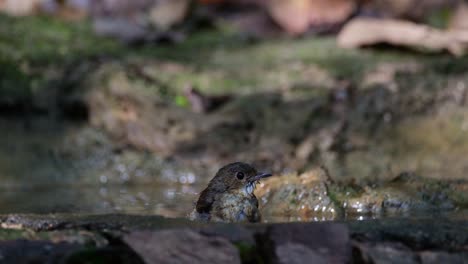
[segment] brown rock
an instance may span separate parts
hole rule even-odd
[[[155,232],[151,231],[139,231],[133,232],[125,236],[124,240],[134,251],[138,253],[147,264],[156,263],[164,264],[165,263],[189,263],[194,264],[198,263],[202,264],[211,263],[241,263],[239,252],[227,239],[220,237],[208,237],[187,229],[188,230],[167,230]]]

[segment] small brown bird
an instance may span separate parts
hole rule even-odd
[[[202,192],[197,202],[196,207],[189,217],[194,220],[229,222],[256,222],[260,221],[260,214],[258,208],[258,201],[253,192],[259,180],[271,176],[270,173],[258,173],[255,168],[248,164],[239,162],[226,165],[220,169]]]

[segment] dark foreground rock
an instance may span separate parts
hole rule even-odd
[[[205,236],[195,231],[187,229],[180,229],[176,230],[166,230],[153,232],[151,231],[136,231],[124,236],[124,241],[142,257],[146,263],[194,263],[222,263],[231,264],[241,263],[240,256],[236,247],[225,238],[218,236]]]
[[[77,216],[52,215],[18,215],[0,217],[2,227],[0,231],[0,263],[250,263],[468,263],[468,222],[464,220],[453,220],[436,217],[429,219],[387,219],[343,222],[324,222],[238,225],[232,224],[202,224],[179,219],[170,219],[152,216],[112,215]]]
[[[0,241],[0,263],[43,263],[55,261],[65,258],[67,255],[79,250],[83,247],[77,244],[59,242],[61,243],[54,243],[47,241],[32,241],[17,239],[19,240],[5,241]]]
[[[318,223],[295,223],[293,224],[281,224],[268,226],[267,231],[260,236],[259,243],[259,247],[263,248],[265,260],[270,263],[304,263],[307,259],[313,263],[347,263],[350,259],[350,241],[347,227],[343,224],[331,223],[324,224]]]
[[[361,263],[396,263],[413,264],[421,263],[425,264],[434,263],[466,263],[468,256],[466,252],[460,253],[453,253],[442,251],[430,251],[414,252],[408,247],[400,243],[391,243],[369,244],[370,243],[363,244],[357,243],[353,245],[355,250],[354,261]]]

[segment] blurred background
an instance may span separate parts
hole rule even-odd
[[[342,186],[337,190],[347,205],[356,197],[372,213],[373,204],[387,197],[388,205],[404,210],[415,208],[462,208],[468,204],[466,179],[468,174],[468,73],[468,3],[461,0],[92,0],[0,0],[0,213],[54,213],[58,212],[158,214],[171,217],[183,217],[190,211],[198,194],[221,166],[229,162],[244,161],[277,175],[299,175],[322,166],[329,180]],[[316,215],[318,205],[306,203],[307,211],[291,220],[321,220],[330,218]],[[264,206],[274,200],[274,189],[291,181],[288,177],[278,177],[277,184],[261,194]],[[294,206],[304,201],[297,188],[284,194],[295,201]]]

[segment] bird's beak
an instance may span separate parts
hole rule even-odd
[[[266,178],[272,176],[272,174],[270,173],[260,173],[256,175],[250,179],[250,182],[253,182],[258,181],[263,178]]]

